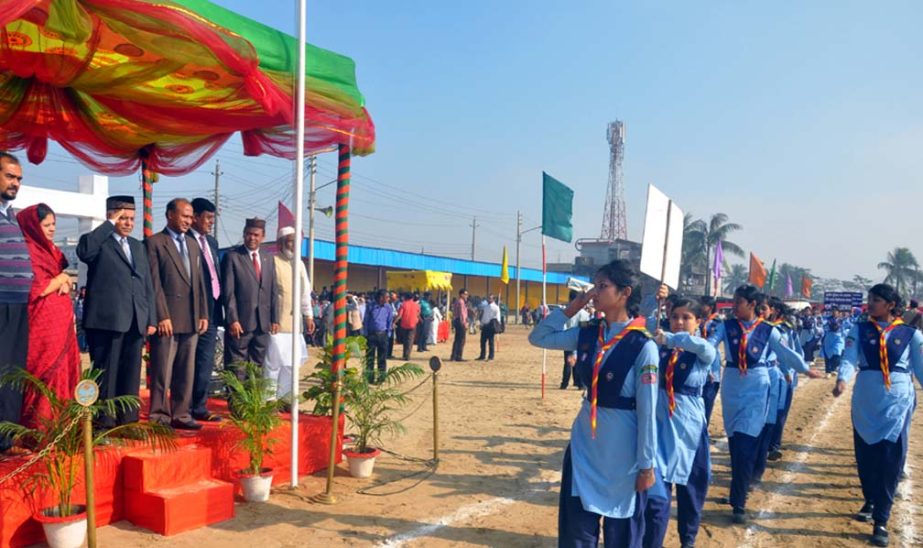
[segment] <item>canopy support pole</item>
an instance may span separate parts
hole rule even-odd
[[[143,236],[145,239],[153,235],[153,225],[152,202],[154,175],[148,168],[146,161],[142,160],[141,168],[142,172],[143,208]]]
[[[342,383],[342,371],[345,367],[346,339],[346,304],[348,257],[348,211],[350,180],[350,149],[348,145],[340,144],[339,151],[336,202],[335,233],[335,259],[333,288],[334,296],[334,330],[332,371],[335,379],[333,388],[330,451],[327,473],[326,490],[314,499],[319,502],[333,505],[336,501],[333,491],[334,475],[339,438],[338,433],[340,406],[340,395]]]

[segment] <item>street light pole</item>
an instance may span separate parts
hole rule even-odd
[[[308,211],[309,217],[308,246],[307,250],[308,256],[308,279],[312,289],[315,282],[314,277],[314,251],[315,229],[315,217],[316,197],[315,178],[317,169],[316,160],[316,155],[310,156],[309,179],[309,198]]]

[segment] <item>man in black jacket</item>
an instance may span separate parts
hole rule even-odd
[[[228,251],[221,260],[221,268],[227,328],[225,336],[225,363],[229,365],[251,362],[263,366],[271,334],[275,334],[279,327],[279,313],[278,290],[272,256],[260,247],[265,235],[265,220],[254,218],[246,220],[243,237],[244,244]]]
[[[216,207],[212,202],[204,198],[194,198],[191,203],[193,208],[194,219],[189,233],[199,245],[202,252],[202,268],[206,289],[205,293],[209,315],[208,330],[198,338],[195,354],[195,368],[192,398],[192,417],[198,421],[217,422],[221,420],[220,416],[210,412],[207,408],[208,391],[214,367],[218,325],[223,321],[223,311],[221,299],[221,286],[218,265],[218,241],[210,234],[215,223]]]
[[[103,371],[99,381],[101,400],[123,395],[138,396],[140,388],[141,348],[145,337],[156,333],[156,322],[151,272],[144,244],[130,236],[134,228],[135,218],[135,204],[132,196],[112,196],[107,201],[107,221],[89,233],[81,236],[77,250],[78,258],[88,265],[87,288],[83,321],[94,368]],[[119,412],[116,421],[119,425],[138,421],[138,410]],[[113,427],[112,418],[100,420],[100,427]]]

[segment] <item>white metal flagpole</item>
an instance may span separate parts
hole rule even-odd
[[[303,218],[304,166],[305,155],[304,144],[305,127],[306,15],[306,0],[298,0],[298,57],[296,101],[296,116],[295,201],[294,207],[295,225],[295,243],[292,263],[293,287],[292,326],[292,354],[291,435],[291,487],[296,488],[299,482],[299,420],[299,381],[301,358],[299,340],[302,335],[301,300],[301,270],[303,238],[302,234]]]
[[[547,298],[547,278],[546,255],[546,239],[544,233],[542,236],[542,272],[543,276],[542,281],[542,307],[543,305],[542,316],[543,320],[548,313]],[[547,350],[543,348],[541,383],[541,396],[543,400],[545,396]]]

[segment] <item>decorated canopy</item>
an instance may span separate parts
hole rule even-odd
[[[421,270],[417,271],[386,271],[387,282],[387,286],[394,289],[417,290],[445,290],[447,291],[452,289],[452,274],[448,272],[442,272],[427,270]]]
[[[118,176],[138,171],[143,160],[150,170],[169,175],[185,174],[198,167],[235,133],[240,131],[245,154],[294,158],[294,104],[297,43],[292,37],[203,0],[0,0],[0,150],[26,150],[29,160],[39,164],[45,157],[49,139],[54,140],[93,170]],[[354,62],[349,58],[311,45],[307,46],[306,147],[310,153],[337,144],[349,144],[353,153],[366,154],[374,149],[374,127],[356,83]]]

